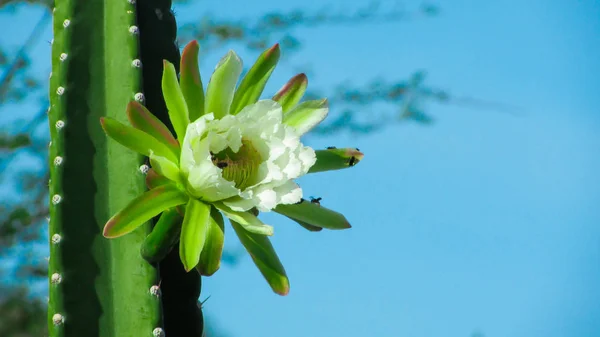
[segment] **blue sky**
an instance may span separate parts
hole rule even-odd
[[[324,138],[310,137],[306,140],[311,146],[358,146],[367,156],[355,169],[304,177],[301,182],[306,194],[323,197],[323,205],[343,212],[354,225],[349,231],[309,233],[276,215],[266,214],[263,219],[277,227],[273,241],[293,285],[287,297],[274,296],[246,254],[236,267],[226,266],[204,283],[203,297],[211,296],[206,305],[207,314],[231,336],[392,337],[460,337],[483,331],[485,336],[570,337],[600,336],[600,179],[600,94],[600,3],[593,1],[482,1],[443,1],[439,17],[417,18],[402,22],[344,27],[299,28],[295,31],[305,48],[285,60],[287,65],[276,71],[267,92],[274,92],[293,72],[291,65],[311,65],[310,87],[329,88],[343,80],[359,84],[376,77],[405,80],[416,69],[428,70],[427,84],[448,90],[454,97],[470,97],[518,106],[519,116],[465,105],[427,104],[426,111],[437,119],[434,125],[426,127],[408,123],[391,126],[375,134],[359,137],[343,134]],[[180,23],[207,13],[233,18],[258,16],[266,11],[322,8],[320,0],[279,2],[262,0],[251,4],[240,1],[176,6]],[[23,10],[16,24],[26,27],[41,11]],[[362,1],[327,1],[334,8],[358,8],[366,3]],[[48,45],[40,44],[40,71],[48,71]],[[202,61],[204,74],[211,72],[219,56],[215,54]],[[231,249],[241,249],[230,229],[227,244]],[[247,64],[256,56],[240,50]],[[407,8],[418,8],[419,3],[407,3]]]

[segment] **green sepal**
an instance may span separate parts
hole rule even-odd
[[[153,189],[160,186],[166,185],[171,183],[171,180],[163,176],[158,174],[154,169],[149,169],[146,175],[145,182],[148,189]]]
[[[212,207],[208,230],[205,245],[200,255],[200,259],[196,268],[201,275],[207,276],[211,276],[219,269],[224,245],[224,223],[222,215],[216,208]]]
[[[177,74],[174,65],[167,60],[163,60],[163,65],[162,88],[165,101],[168,111],[169,117],[175,130],[178,140],[183,141],[189,121],[189,115],[187,105],[177,79]]]
[[[241,242],[251,257],[253,261],[269,284],[274,292],[285,297],[289,292],[290,286],[289,281],[284,268],[275,251],[268,237],[258,234],[251,233],[245,230],[244,227],[234,221],[231,221],[232,226]]]
[[[242,70],[242,63],[240,59],[234,51],[229,51],[219,62],[208,83],[205,101],[205,113],[213,113],[216,120],[220,119],[229,113],[236,85]]]
[[[283,119],[283,123],[288,125],[294,128],[299,136],[305,134],[325,119],[328,113],[328,103],[326,99],[316,100],[306,101],[298,105],[290,111],[284,114]]]
[[[164,157],[159,156],[151,153],[149,157],[149,160],[152,167],[158,174],[167,178],[172,181],[178,183],[182,183],[181,178],[179,166]]]
[[[204,91],[198,64],[199,45],[197,41],[193,40],[185,46],[181,55],[180,70],[180,86],[188,108],[190,122],[193,122],[204,114]]]
[[[347,220],[342,214],[326,208],[318,204],[302,199],[300,203],[288,205],[279,204],[274,210],[274,211],[287,217],[293,220],[296,220],[313,226],[330,229],[344,229],[351,228],[351,226]]]
[[[150,152],[166,158],[176,163],[179,163],[177,156],[164,144],[150,135],[138,129],[128,126],[108,117],[102,117],[100,120],[102,126],[105,132],[108,136],[122,145],[132,150],[145,156],[150,156]]]
[[[186,194],[173,185],[170,184],[161,186],[146,192],[132,201],[123,209],[109,219],[104,228],[103,235],[108,238],[115,238],[126,234],[134,230],[153,217],[170,208],[186,203],[189,198]]]
[[[268,80],[275,68],[280,58],[280,51],[279,44],[275,44],[274,46],[266,50],[260,55],[255,63],[241,81],[235,93],[229,112],[234,115],[240,112],[244,107],[257,102],[261,95]]]
[[[181,226],[183,218],[175,208],[164,210],[150,234],[146,237],[142,244],[140,251],[143,258],[150,263],[156,263],[161,261],[172,249],[179,239],[181,230]]]
[[[365,155],[356,148],[331,148],[324,150],[319,150],[315,151],[316,157],[316,162],[308,171],[308,173],[312,173],[343,169],[354,166],[362,160]]]
[[[167,146],[178,158],[180,154],[180,146],[177,140],[173,136],[167,127],[145,107],[137,101],[131,101],[127,106],[127,115],[130,122],[133,127],[148,134]]]
[[[209,226],[210,212],[211,206],[204,203],[192,197],[189,201],[185,209],[185,213],[182,225],[179,248],[180,257],[185,270],[188,272],[194,268],[198,264],[202,250],[204,246]]]
[[[284,113],[289,111],[296,106],[303,96],[306,90],[308,84],[308,80],[305,74],[301,73],[293,77],[273,96],[272,100],[278,102],[282,107]]]
[[[239,212],[231,210],[230,208],[221,203],[214,203],[214,206],[218,208],[222,213],[232,221],[239,223],[243,228],[249,232],[257,234],[262,235],[272,236],[274,231],[273,227],[269,225],[264,224],[259,218],[254,215],[248,212]]]

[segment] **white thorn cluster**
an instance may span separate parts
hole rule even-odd
[[[142,65],[141,60],[139,59],[134,59],[132,62],[132,66],[137,67],[135,68],[140,68]]]
[[[51,79],[53,74],[52,71],[50,71],[49,76],[48,78]]]
[[[59,86],[56,91],[59,96],[64,94],[65,90],[65,88],[61,86]]]
[[[68,55],[65,53],[61,53],[59,58],[61,62],[62,61],[65,61],[67,59]]]
[[[53,244],[59,244],[62,239],[61,235],[57,233],[55,234],[51,237],[51,240]]]
[[[70,21],[69,19],[65,19],[63,22],[63,27],[66,28],[70,25]]]
[[[137,93],[134,95],[134,99],[139,102],[142,103],[144,102],[145,98],[144,94],[142,93]]]
[[[133,34],[137,35],[139,32],[139,28],[137,26],[133,25],[129,27],[129,31],[132,35]]]
[[[57,313],[53,315],[52,320],[55,326],[56,325],[60,325],[64,323],[64,316],[58,313]]]
[[[136,0],[128,0],[128,1],[131,5],[135,5],[136,4]]]
[[[150,287],[150,294],[157,297],[160,295],[160,289],[158,285],[154,285]]]
[[[127,14],[132,14],[135,13],[131,10],[127,10]]]
[[[163,329],[159,327],[158,327],[153,330],[153,336],[156,337],[164,337],[165,335],[165,333]]]
[[[51,140],[48,144],[48,147],[51,147],[52,146],[52,142]]]
[[[51,276],[51,281],[53,284],[57,284],[61,283],[62,279],[62,277],[61,275],[57,273],[53,273]]]
[[[53,45],[54,39],[51,39],[50,41],[50,45]]]
[[[145,164],[144,164],[140,166],[139,169],[142,174],[147,174],[149,170],[149,166]]]
[[[58,166],[62,165],[63,162],[63,158],[60,156],[56,156],[53,161],[53,162],[55,166]]]
[[[62,197],[58,194],[54,194],[56,195],[53,195],[52,199],[52,203],[55,205],[59,204],[62,200]]]
[[[163,14],[161,10],[157,8],[156,10],[155,8],[155,13],[158,19],[158,20],[162,20],[163,18]]]
[[[58,120],[55,124],[56,129],[58,130],[62,129],[65,125],[65,122],[61,120]]]

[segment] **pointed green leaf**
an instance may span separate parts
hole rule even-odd
[[[301,73],[293,77],[274,95],[272,99],[277,102],[281,105],[284,113],[286,113],[296,106],[303,96],[306,90],[308,84],[308,80],[305,74]]]
[[[291,218],[289,218],[299,224],[302,227],[309,231],[314,232],[318,232],[323,230],[323,228],[314,226],[298,220]]]
[[[344,229],[351,228],[350,224],[342,214],[326,208],[316,203],[312,203],[303,199],[300,203],[288,205],[279,204],[274,210],[276,212],[290,218],[290,219],[300,221],[313,226],[330,229]]]
[[[204,114],[204,91],[199,69],[198,63],[199,45],[197,41],[193,40],[185,47],[181,55],[180,70],[180,84],[183,95],[187,104],[189,115],[189,119],[193,122]]]
[[[290,285],[285,270],[278,257],[268,237],[261,235],[248,232],[239,224],[234,221],[231,221],[232,226],[241,242],[252,258],[254,262],[275,293],[286,296],[289,292]]]
[[[146,180],[145,178],[146,185],[149,189],[153,189],[157,187],[172,183],[170,182],[172,181],[165,177],[160,175],[153,169],[149,169],[146,175]]]
[[[190,199],[186,207],[181,231],[180,244],[180,257],[185,270],[189,272],[191,270],[197,265],[206,239],[209,226],[210,212],[211,207],[208,205],[196,199]]]
[[[167,127],[145,107],[136,101],[131,101],[127,107],[127,112],[128,118],[132,126],[148,134],[167,146],[175,155],[177,157],[179,157],[180,151],[180,146]]]
[[[103,235],[108,238],[115,238],[126,234],[134,230],[153,217],[170,208],[186,203],[189,198],[186,194],[173,185],[164,185],[146,192],[132,201],[123,209],[111,218],[106,224],[104,228]]]
[[[315,151],[316,157],[316,163],[309,169],[308,173],[312,173],[319,172],[342,169],[354,166],[364,158],[364,154],[355,148],[331,148],[324,150],[319,150]]]
[[[174,162],[177,163],[179,162],[177,157],[167,146],[148,134],[135,128],[123,124],[113,119],[104,116],[101,120],[102,127],[108,136],[122,145],[145,156],[150,156],[151,151],[157,155],[165,157]]]
[[[189,123],[189,115],[187,105],[177,79],[176,71],[174,65],[166,60],[163,60],[163,67],[162,88],[165,101],[168,110],[169,116],[175,130],[178,140],[183,141],[187,127]]]
[[[152,167],[158,174],[167,178],[172,181],[177,183],[181,182],[180,170],[178,165],[170,161],[164,157],[158,156],[152,153],[150,155],[150,162]]]
[[[205,113],[214,113],[215,119],[219,119],[228,114],[232,101],[236,85],[242,70],[242,62],[235,52],[229,51],[220,61],[216,67],[209,81],[205,101]]]
[[[162,212],[159,220],[154,227],[151,233],[147,236],[143,242],[140,250],[142,257],[150,263],[156,263],[161,261],[172,249],[179,239],[183,217],[178,212],[175,207]]]
[[[230,114],[234,115],[241,111],[246,106],[257,102],[261,95],[268,80],[276,66],[279,60],[280,54],[279,44],[275,44],[274,46],[265,51],[260,55],[255,63],[241,81],[235,93],[230,110]]]
[[[312,100],[301,103],[283,116],[283,123],[288,125],[294,127],[298,135],[302,135],[309,131],[325,119],[328,113],[328,104],[326,99],[321,100]]]
[[[212,276],[220,267],[220,263],[223,250],[224,240],[224,223],[222,215],[216,208],[212,207],[211,210],[211,216],[209,220],[209,226],[205,244],[200,256],[200,260],[197,266],[197,269],[200,274],[206,276]]]
[[[221,203],[215,203],[214,206],[218,208],[223,214],[231,220],[236,222],[240,224],[243,228],[252,233],[269,236],[273,235],[274,230],[272,226],[264,224],[254,215],[248,212],[237,212],[232,210],[228,207]]]

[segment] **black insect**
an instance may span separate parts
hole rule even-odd
[[[330,146],[325,149],[331,150],[329,149],[336,149],[336,147],[334,146]]]
[[[304,202],[306,200],[303,199],[299,199],[301,200],[294,204],[300,204]]]
[[[227,167],[228,165],[228,163],[226,162],[217,162],[216,165],[217,167],[222,169]]]
[[[311,203],[313,203],[319,205],[320,205],[320,201],[323,199],[321,197],[315,198],[311,197]]]
[[[355,165],[357,162],[357,161],[356,157],[352,156],[349,161],[348,163],[350,167]]]

